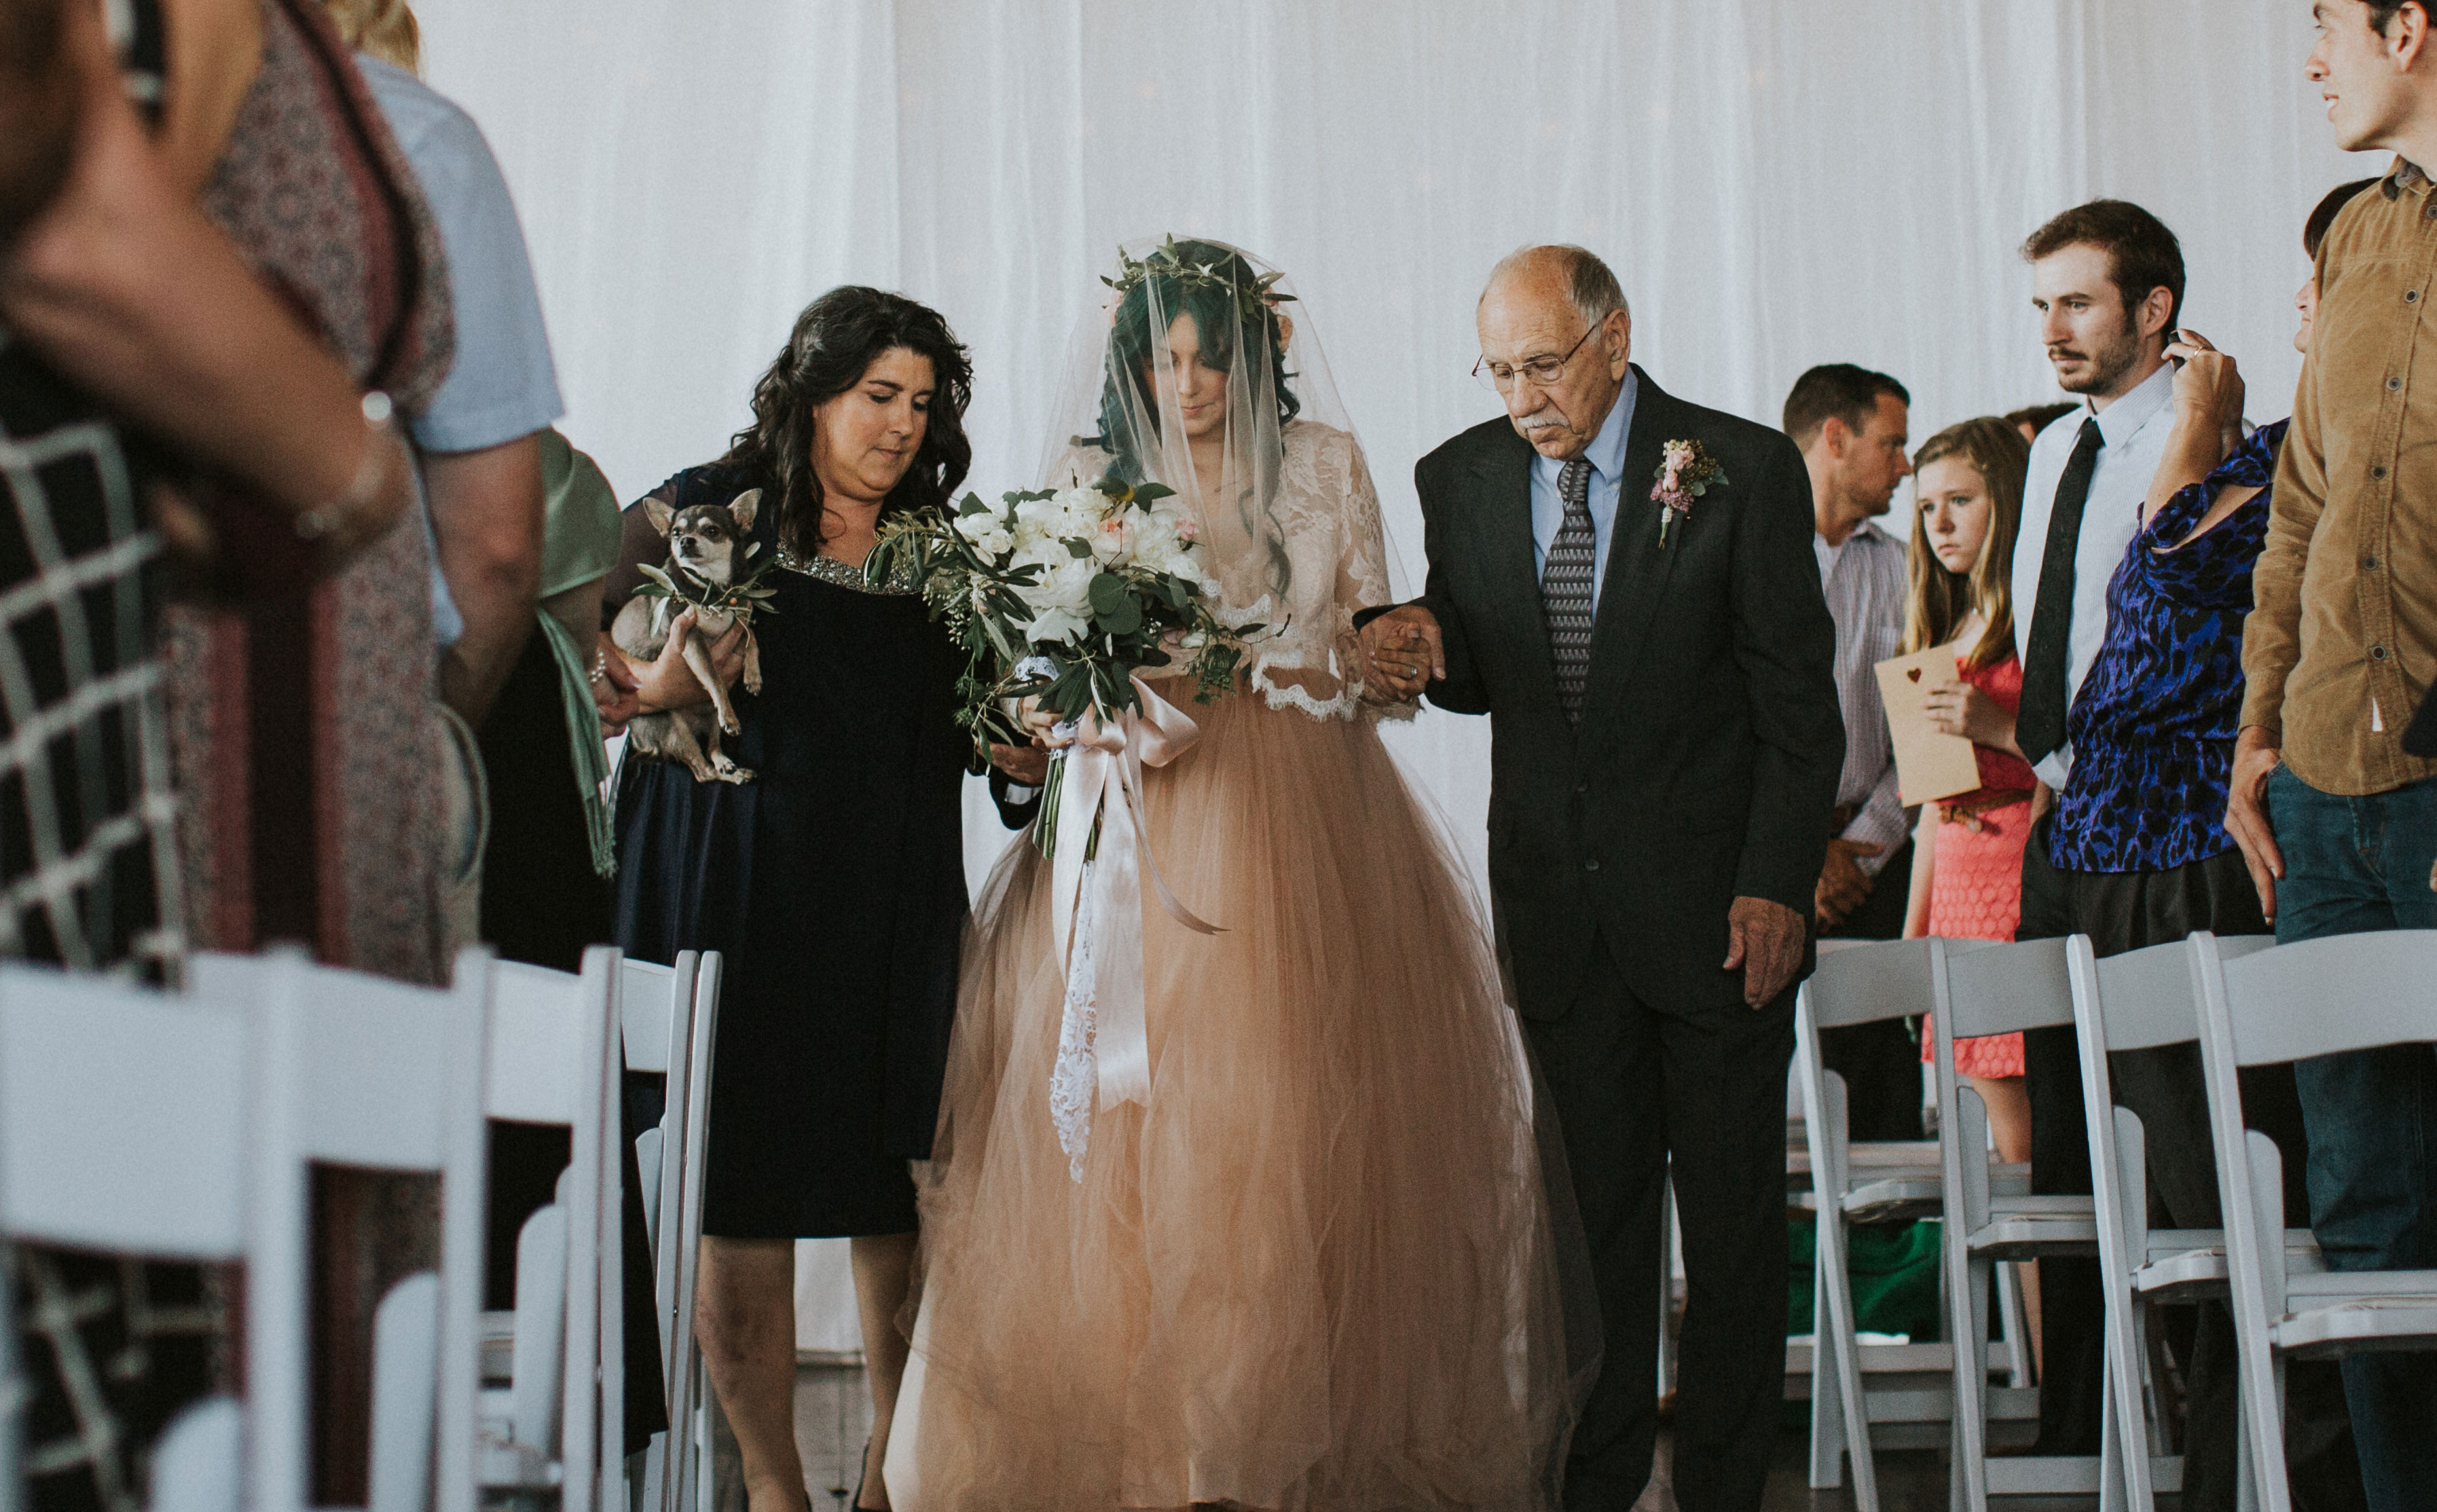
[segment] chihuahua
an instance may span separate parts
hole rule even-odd
[[[742,682],[747,693],[760,694],[763,684],[758,644],[749,622],[757,607],[765,611],[772,590],[757,587],[760,574],[746,564],[761,549],[748,539],[761,500],[759,488],[742,493],[726,505],[701,504],[678,510],[655,496],[642,501],[652,525],[671,543],[667,569],[644,568],[653,582],[632,596],[614,621],[610,638],[619,650],[639,660],[656,660],[666,647],[672,622],[688,606],[695,609],[695,624],[681,655],[710,696],[710,706],[635,716],[627,727],[631,747],[641,754],[683,762],[698,782],[748,782],[755,775],[720,750],[721,734],[739,734],[741,726],[710,655],[710,646],[741,620],[744,624]]]

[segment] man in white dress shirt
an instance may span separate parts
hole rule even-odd
[[[2025,241],[2042,339],[2061,387],[2084,402],[2043,430],[2031,448],[2011,583],[2018,645],[2025,674],[2016,741],[2047,788],[2062,790],[2072,766],[2064,715],[2106,637],[2108,583],[2139,528],[2142,505],[2173,429],[2174,369],[2165,357],[2185,286],[2180,249],[2172,232],[2138,205],[2100,200],[2059,215]],[[2100,1445],[2102,1292],[2095,1260],[2043,1259],[2040,1267],[2045,1348],[2040,1453],[2095,1454]],[[2091,1184],[2075,1033],[2069,1025],[2025,1035],[2025,1076],[2033,1115],[2032,1186],[2040,1193],[2088,1193]],[[2049,819],[2035,826],[2025,853],[2022,939],[2073,932],[2047,853]]]
[[[1904,625],[1908,584],[1905,545],[1873,522],[1887,513],[1898,486],[1912,471],[1907,452],[1909,394],[1894,378],[1846,362],[1814,367],[1796,381],[1784,404],[1780,427],[1802,451],[1813,490],[1815,555],[1836,636],[1834,676],[1848,738],[1827,853],[1815,892],[1815,923],[1822,939],[1893,940],[1903,933],[1912,856],[1885,712],[1873,667],[1897,652]],[[1826,1062],[1847,1081],[1850,1136],[1867,1141],[1921,1138],[1920,1049],[1902,1020],[1829,1029],[1822,1038]]]

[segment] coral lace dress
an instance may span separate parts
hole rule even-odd
[[[2030,827],[2031,798],[2037,779],[2022,758],[1983,745],[1974,747],[1982,785],[1974,791],[1940,801],[1928,925],[1929,934],[1951,939],[2013,941],[2020,922],[2022,860]],[[2023,1039],[2018,1033],[1956,1041],[1956,1070],[1963,1075],[1990,1079],[2024,1075]],[[1977,668],[1957,658],[1958,675],[2012,714],[2020,702],[2023,672],[2019,657],[2010,653],[2002,661]],[[1923,1061],[1931,1058],[1934,1041],[1927,1019],[1923,1023]]]

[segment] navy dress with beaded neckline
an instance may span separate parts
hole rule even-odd
[[[722,747],[756,778],[742,785],[698,782],[681,764],[629,756],[621,772],[617,803],[619,944],[633,957],[665,963],[685,949],[721,951],[725,969],[710,1094],[704,1233],[731,1238],[809,1238],[911,1232],[917,1224],[908,1162],[930,1154],[967,908],[961,836],[961,788],[970,746],[954,720],[961,654],[908,588],[874,590],[845,562],[788,558],[763,580],[778,595],[754,622],[764,685],[759,695],[731,690],[742,730]],[[726,502],[759,481],[716,463],[677,474],[654,493],[677,508]],[[763,553],[778,555],[777,509],[763,508],[750,534]],[[610,584],[613,597],[639,576],[631,559]],[[629,524],[629,559],[641,536]]]

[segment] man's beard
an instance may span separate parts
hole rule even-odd
[[[2091,363],[2089,375],[2076,380],[2066,380],[2060,375],[2060,385],[2065,392],[2082,395],[2110,393],[2140,360],[2140,343],[2137,332],[2128,318],[2118,340],[2106,346],[2094,349],[2086,354]]]

